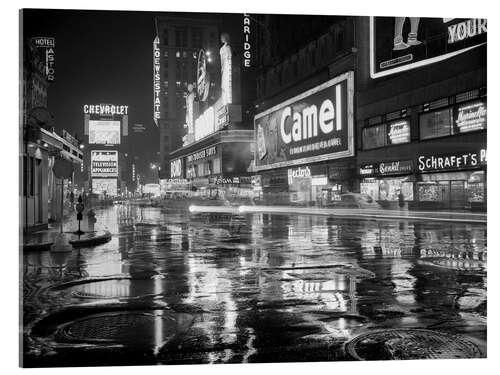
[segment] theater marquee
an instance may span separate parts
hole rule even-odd
[[[257,171],[279,168],[346,157],[354,155],[353,126],[353,72],[348,72],[322,84],[261,113],[256,115],[254,122],[256,137],[255,163]]]

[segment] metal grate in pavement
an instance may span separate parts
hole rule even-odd
[[[443,332],[421,329],[388,329],[374,331],[362,334],[349,341],[345,346],[346,352],[353,358],[359,360],[398,360],[431,359],[476,358],[483,357],[481,350],[472,342],[461,336],[448,334]]]
[[[155,335],[161,334],[164,338],[173,334],[176,329],[176,321],[170,316],[151,312],[143,312],[127,311],[94,315],[73,321],[59,328],[56,334],[56,340],[60,342],[81,343],[116,343],[128,345],[138,345],[150,343],[155,341]],[[158,332],[158,327],[161,327],[161,332]]]

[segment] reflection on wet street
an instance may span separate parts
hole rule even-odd
[[[343,345],[359,335],[381,329],[421,328],[459,336],[475,344],[486,356],[486,225],[416,221],[384,221],[343,219],[320,216],[253,214],[197,214],[131,205],[119,205],[97,212],[97,225],[113,234],[111,242],[96,247],[75,249],[70,253],[33,252],[24,254],[23,266],[24,284],[25,366],[139,364],[230,363],[297,361],[349,360]]]

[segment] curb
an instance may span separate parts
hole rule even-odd
[[[70,240],[69,242],[72,246],[76,248],[79,247],[90,246],[102,244],[110,241],[112,236],[110,232],[105,230],[103,235],[81,240]]]
[[[23,244],[23,251],[29,252],[34,251],[46,251],[50,250],[50,249],[53,244],[53,242],[43,242],[43,243]]]
[[[104,231],[104,234],[95,237],[78,240],[70,240],[69,243],[75,248],[89,246],[94,246],[106,243],[110,241],[112,237],[111,233],[108,231]],[[54,242],[43,242],[40,243],[23,244],[23,251],[29,252],[36,251],[49,251]]]

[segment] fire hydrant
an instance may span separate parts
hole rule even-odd
[[[96,222],[97,221],[95,217],[96,216],[94,211],[92,210],[94,209],[90,209],[87,213],[88,229],[90,232],[94,231],[94,225]]]

